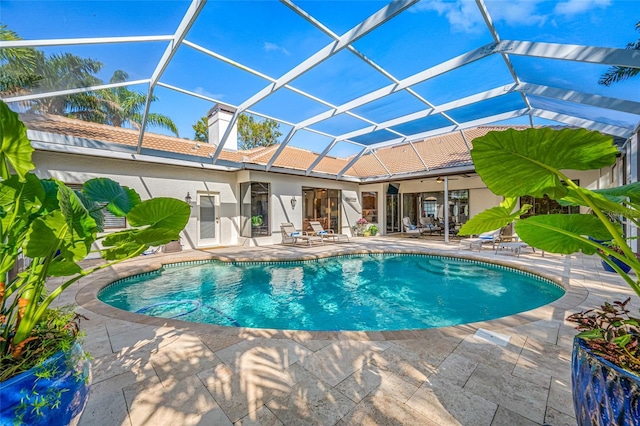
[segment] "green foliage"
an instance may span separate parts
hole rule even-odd
[[[483,137],[476,139],[472,151],[472,159],[477,170],[482,170],[481,177],[490,190],[496,194],[506,197],[519,197],[528,195],[539,198],[546,194],[552,199],[559,199],[565,197],[568,191],[562,180],[567,181],[559,171],[564,170],[588,170],[599,169],[614,163],[617,150],[612,144],[611,139],[600,134],[583,129],[570,129],[556,130],[549,128],[538,128],[521,131],[510,129],[503,132],[490,132]]]
[[[613,66],[606,71],[599,79],[598,83],[609,87],[613,82],[618,82],[637,76],[640,72],[640,68]],[[628,43],[626,49],[640,50],[640,37],[637,41]],[[636,30],[640,31],[640,21],[635,26]]]
[[[630,311],[625,306],[632,300],[628,297],[624,302],[616,301],[612,304],[608,302],[601,306],[599,310],[589,310],[572,314],[566,320],[578,323],[577,329],[582,332],[577,336],[585,339],[588,346],[597,354],[616,365],[633,372],[640,373],[640,318],[636,318],[629,315]]]
[[[104,68],[102,62],[89,58],[83,58],[70,53],[63,53],[47,55],[43,52],[32,48],[0,49],[0,85],[0,93],[4,97],[29,92],[36,88],[40,91],[46,92],[95,86],[105,83],[96,75]],[[23,107],[36,112],[59,115],[120,127],[140,128],[148,94],[131,90],[124,86],[109,89],[49,97],[24,102]],[[148,113],[146,124],[168,130],[178,136],[177,125],[167,116],[156,113]],[[4,25],[0,25],[0,40],[21,40],[19,36]],[[116,70],[109,83],[127,82],[129,75],[122,70]],[[156,101],[158,97],[152,96],[151,102]]]
[[[19,94],[28,89],[34,87],[43,78],[34,73],[36,65],[36,61],[37,51],[32,48],[6,48],[0,50],[0,91],[0,96],[7,97]],[[7,41],[13,41],[22,39],[18,34],[11,30],[5,25],[0,24],[0,40]]]
[[[612,165],[615,161],[617,149],[612,143],[612,138],[598,133],[580,129],[555,130],[547,128],[537,128],[520,131],[490,132],[486,136],[476,139],[471,154],[477,172],[491,191],[508,198],[503,204],[473,217],[460,230],[461,234],[475,234],[499,228],[520,217],[526,206],[513,213],[514,200],[523,196],[542,197],[546,194],[550,198],[562,203],[588,207],[593,214],[586,214],[534,216],[516,221],[515,230],[519,237],[528,244],[549,252],[567,254],[581,251],[587,254],[597,254],[612,266],[635,292],[640,296],[640,285],[636,279],[621,271],[608,256],[614,257],[631,266],[636,276],[640,276],[640,263],[624,238],[621,226],[609,217],[619,215],[637,224],[640,185],[634,184],[605,190],[593,191],[578,186],[565,175],[564,170],[595,170]],[[607,244],[599,244],[588,237],[611,242]]]
[[[492,230],[501,228],[512,222],[530,209],[531,205],[527,204],[523,205],[520,209],[514,212],[514,209],[517,204],[517,198],[506,198],[500,205],[486,210],[474,216],[474,219],[467,222],[461,227],[458,233],[460,235],[466,235],[479,234],[488,230]]]
[[[208,120],[206,116],[200,118],[196,123],[192,125],[194,132],[194,136],[193,140],[201,142],[208,142],[209,138],[208,133]]]
[[[44,323],[56,324],[58,319],[50,317],[49,305],[67,288],[79,279],[93,272],[138,255],[153,245],[158,246],[177,239],[190,217],[190,206],[185,202],[169,198],[158,198],[142,201],[135,191],[106,178],[93,179],[85,183],[82,190],[77,192],[53,179],[42,180],[28,172],[35,167],[31,162],[32,150],[17,115],[0,102],[0,121],[3,125],[3,142],[2,169],[10,173],[13,168],[17,173],[4,176],[0,183],[0,323],[0,354],[3,370],[19,372],[32,367],[32,352],[43,354],[59,350],[61,343],[57,341],[51,342],[48,333],[42,334],[38,331]],[[132,227],[106,237],[99,236],[104,218],[104,210],[126,217]],[[100,250],[104,263],[84,270],[79,263],[101,239],[105,242]],[[7,272],[13,268],[17,258],[22,253],[32,260],[29,267],[10,282],[6,281]],[[65,277],[59,286],[48,293],[45,284],[48,277]],[[69,320],[62,321],[69,327]],[[49,348],[50,342],[56,348]]]
[[[240,149],[250,149],[261,146],[270,146],[276,144],[278,139],[283,134],[278,130],[279,125],[275,120],[267,119],[260,121],[256,121],[251,115],[241,114],[238,119],[238,140]]]
[[[9,114],[9,108],[3,101],[0,105],[0,178],[4,179],[8,179],[11,173],[9,166],[13,168],[19,177],[23,180],[26,173],[35,167],[31,161],[31,157],[33,150],[27,137],[26,132],[26,128],[16,114]]]

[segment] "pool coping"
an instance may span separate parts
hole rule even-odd
[[[499,330],[520,326],[550,318],[557,309],[564,313],[580,306],[588,298],[589,291],[578,281],[556,273],[519,264],[516,259],[497,259],[473,253],[453,253],[428,247],[414,248],[401,248],[369,249],[346,247],[339,247],[336,251],[320,253],[308,253],[292,252],[270,256],[268,251],[261,253],[260,258],[229,254],[220,254],[203,250],[192,250],[169,254],[149,256],[133,259],[96,272],[87,277],[88,282],[76,293],[76,303],[91,312],[111,318],[149,326],[170,327],[180,330],[198,333],[216,333],[223,336],[231,336],[243,338],[260,338],[306,340],[338,340],[383,341],[403,340],[420,337],[429,334],[435,329],[442,330],[455,329],[474,334],[478,329]],[[166,265],[178,263],[214,260],[225,262],[242,262],[311,261],[334,256],[384,253],[395,254],[415,254],[459,258],[502,266],[529,273],[550,281],[564,288],[565,294],[553,302],[528,311],[496,319],[445,327],[394,331],[311,331],[249,328],[243,327],[229,327],[148,316],[115,308],[99,300],[98,295],[103,288],[118,280],[140,274],[156,271]]]

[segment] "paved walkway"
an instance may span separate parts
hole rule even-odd
[[[87,335],[83,346],[93,355],[91,395],[79,425],[309,425],[541,425],[575,425],[570,388],[570,361],[573,327],[563,319],[572,312],[598,306],[605,300],[623,299],[631,293],[617,276],[600,270],[598,257],[546,255],[525,250],[517,257],[506,252],[460,250],[457,244],[414,239],[377,237],[352,239],[350,243],[311,247],[272,246],[247,248],[235,247],[144,256],[82,279],[65,294],[63,302],[80,304],[79,312],[89,319],[81,324]],[[217,257],[236,259],[297,258],[369,250],[444,253],[489,260],[536,271],[565,285],[567,294],[552,304],[522,314],[488,322],[446,328],[411,331],[363,333],[355,332],[306,332],[227,328],[147,317],[117,310],[96,300],[97,291],[116,278],[155,269],[162,263]],[[505,335],[510,339],[507,346],[476,336],[478,328]]]

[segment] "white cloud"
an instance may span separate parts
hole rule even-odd
[[[573,16],[582,13],[592,10],[592,9],[603,8],[610,6],[611,2],[610,0],[568,0],[557,4],[554,10],[556,14]]]
[[[198,86],[192,91],[200,95],[208,97],[213,99],[220,100],[224,98],[224,94],[214,94],[208,91],[202,87]]]
[[[269,42],[265,42],[264,45],[264,50],[268,52],[273,51],[277,51],[282,53],[288,56],[290,55],[290,52],[285,48],[274,43]]]
[[[491,17],[496,22],[501,21],[512,25],[523,26],[521,25],[531,26],[544,24],[548,17],[537,12],[537,8],[540,1],[525,0],[523,1],[505,1],[491,2],[491,7],[488,6]]]
[[[541,0],[486,0],[487,8],[494,23],[503,22],[511,26],[540,26],[549,21],[553,26],[557,25],[552,15],[558,15],[571,16],[588,12],[595,9],[608,7],[612,0],[567,0],[557,3],[551,14],[543,13],[542,8],[550,3]],[[452,32],[476,33],[485,29],[485,25],[475,2],[467,0],[458,0],[452,1],[442,0],[422,1],[410,10],[417,12],[424,11],[433,11],[441,16],[445,16],[451,26]]]
[[[412,10],[417,12],[422,11],[435,11],[438,15],[446,17],[450,24],[453,32],[476,33],[482,30],[484,24],[481,16],[474,2],[466,1],[459,1],[453,2],[441,0],[435,0],[431,1],[426,1],[418,3]]]

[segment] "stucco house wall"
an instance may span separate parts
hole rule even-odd
[[[358,197],[358,184],[331,180],[252,171],[226,172],[139,161],[132,161],[55,152],[36,151],[33,158],[37,167],[36,174],[42,178],[54,178],[69,184],[80,184],[95,177],[107,177],[136,190],[143,199],[158,197],[170,197],[184,200],[188,192],[192,199],[191,217],[181,236],[181,242],[184,248],[200,248],[208,246],[198,240],[198,216],[197,200],[198,194],[219,194],[219,239],[217,245],[259,245],[276,244],[281,242],[280,226],[281,222],[292,222],[299,230],[302,226],[302,186],[337,189],[342,190],[342,233],[350,234],[350,227],[360,216],[361,209]],[[239,225],[240,206],[239,199],[241,182],[270,182],[271,236],[256,238],[241,237]],[[296,208],[291,209],[291,197],[297,198]]]

